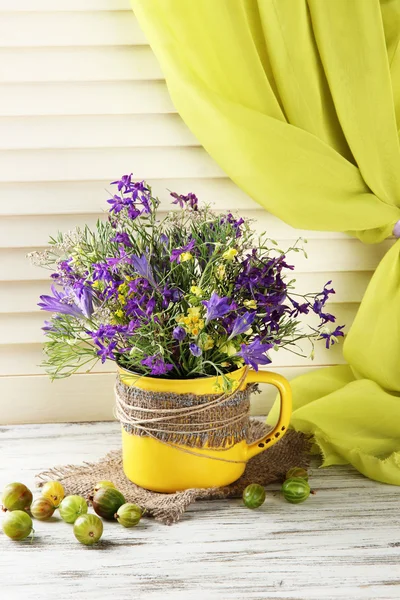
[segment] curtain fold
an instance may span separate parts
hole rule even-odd
[[[263,207],[297,228],[347,232],[367,243],[378,243],[391,235],[394,224],[400,219],[400,151],[398,128],[400,113],[400,0],[224,0],[131,0],[133,8],[164,71],[171,97],[179,113],[211,156],[217,161],[231,179]],[[293,380],[294,402],[293,427],[313,434],[324,457],[324,465],[350,463],[370,478],[400,485],[400,241],[389,250],[374,275],[343,347],[348,365],[320,370]],[[276,405],[268,419],[276,417]]]

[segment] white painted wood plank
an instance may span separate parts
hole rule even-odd
[[[4,536],[0,536],[0,567],[2,575],[2,589],[5,599],[50,600],[57,596],[70,600],[78,596],[90,600],[99,599],[99,590],[109,589],[121,600],[135,597],[145,600],[194,600],[259,599],[300,600],[386,600],[398,598],[398,531],[393,525],[397,518],[400,488],[381,484],[366,479],[349,467],[318,468],[314,460],[311,481],[316,494],[300,506],[286,504],[279,492],[279,483],[267,487],[267,502],[257,511],[247,510],[240,500],[199,502],[192,506],[181,522],[169,528],[146,519],[135,529],[127,529],[111,523],[105,523],[103,543],[89,550],[76,542],[69,526],[57,518],[52,522],[35,522],[37,533],[33,543],[13,543]],[[1,430],[0,490],[10,481],[21,480],[33,488],[35,473],[56,464],[92,462],[103,456],[106,451],[120,448],[120,433],[118,423],[7,426]]]
[[[97,215],[108,206],[106,202],[114,188],[110,184],[111,178],[100,181],[21,182],[15,183],[0,183],[0,216],[49,215],[73,215],[93,213]],[[231,210],[253,210],[261,208],[227,178],[212,178],[200,177],[176,179],[149,178],[148,183],[152,186],[153,192],[162,201],[164,210],[168,210],[172,207],[170,194],[169,190],[181,193],[195,192],[201,201],[210,204],[216,208],[225,208],[229,206]],[[116,173],[122,174],[120,167]],[[273,223],[278,224],[276,218]]]
[[[372,273],[368,272],[337,272],[335,273],[296,273],[296,290],[301,293],[315,292],[321,290],[329,279],[333,280],[333,286],[336,291],[334,298],[335,303],[360,303]],[[40,310],[36,305],[40,294],[48,294],[50,287],[50,279],[45,279],[47,271],[42,271],[43,280],[29,281],[0,282],[0,313],[7,313],[11,314],[37,312]]]
[[[38,48],[20,49],[0,49],[0,83],[25,82],[54,82],[99,81],[143,80],[152,80],[163,79],[160,68],[156,59],[150,48],[145,46],[120,47],[112,47]]]
[[[0,220],[0,248],[27,248],[46,245],[51,237],[60,231],[65,232],[78,227],[83,228],[85,224],[94,229],[97,219],[106,220],[108,215],[107,210],[108,206],[107,202],[102,202],[104,210],[95,214],[70,214],[15,216],[3,216]],[[260,208],[259,210],[242,210],[236,214],[251,220],[254,231],[258,234],[268,231],[283,248],[285,243],[288,248],[301,236],[307,236],[307,242],[300,242],[308,250],[308,240],[326,240],[328,244],[333,240],[352,240],[347,236],[335,232],[329,233],[296,230],[285,224]],[[160,208],[166,210],[160,210],[158,214],[160,219],[164,218],[170,210],[175,211],[180,209],[171,203],[172,199],[167,192]],[[218,208],[214,209],[221,214],[222,204],[218,198]]]
[[[22,376],[12,377],[0,377],[0,395],[2,402],[0,417],[0,423],[35,422],[50,422],[54,420],[65,422],[72,421],[112,420],[114,403],[113,390],[115,379],[115,374],[82,374],[53,382],[45,375]]]
[[[20,344],[0,345],[0,377],[35,375],[45,375],[45,371],[42,366],[44,358],[42,343],[31,344],[27,343]],[[108,362],[102,365],[99,361],[91,372],[96,373],[109,373],[115,371],[115,364]],[[81,370],[82,374],[87,372],[87,366]],[[42,341],[45,339],[44,334]]]
[[[54,11],[107,11],[125,11],[130,9],[130,4],[129,0],[57,0],[55,3],[55,0],[0,0],[0,11],[9,12],[31,12]]]
[[[105,373],[78,374],[66,379],[58,380],[51,382],[46,374],[42,374],[19,376],[0,376],[0,397],[2,401],[0,413],[0,424],[50,422],[75,422],[113,420],[115,371]],[[276,396],[276,390],[273,386],[261,384],[262,393],[254,395],[252,399],[252,414],[256,415],[265,414],[269,411]],[[280,374],[290,380],[297,376],[311,371],[319,367],[305,364],[300,367],[275,367],[271,370]]]
[[[135,81],[104,81],[54,82],[50,83],[40,82],[0,84],[0,115],[7,116],[87,115],[138,114],[175,113],[176,111],[169,97],[165,81]]]
[[[200,178],[225,177],[223,171],[207,154],[202,148],[175,148],[147,148],[77,149],[0,151],[0,182],[17,182],[90,180],[105,179],[112,181],[116,173],[123,173],[130,172],[133,166],[143,179],[162,178],[175,178],[186,177]]]
[[[63,12],[12,12],[0,14],[0,47],[56,47],[128,45],[147,45],[148,43],[132,11],[105,11]],[[36,1],[31,0],[31,4],[36,5]]]
[[[170,146],[201,146],[177,114],[167,115],[135,115],[36,117],[12,117],[0,118],[0,150],[54,149],[81,148],[124,148],[155,146],[159,147]]]
[[[31,312],[40,310],[36,305],[40,294],[47,294],[50,290],[50,279],[45,279],[47,272],[43,271],[43,280],[33,281],[24,281],[4,282],[0,283],[0,313],[7,313],[14,314]]]
[[[392,242],[389,240],[378,246],[364,246],[357,240],[323,240],[315,239],[309,241],[307,247],[309,259],[304,258],[298,254],[290,255],[290,264],[295,265],[295,273],[307,273],[318,272],[324,274],[343,271],[348,272],[361,272],[374,270]],[[35,248],[18,248],[14,249],[0,249],[0,281],[35,280],[44,280],[44,271],[38,267],[32,266],[26,256],[27,251]],[[280,240],[282,247],[286,248],[294,240]]]

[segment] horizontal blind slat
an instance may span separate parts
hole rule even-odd
[[[145,45],[149,44],[136,19],[131,11],[91,11],[93,12],[34,12],[24,13],[18,12],[0,13],[0,47],[62,47],[87,46]],[[31,0],[32,5],[36,4],[38,0]]]
[[[89,148],[175,147],[194,146],[201,147],[199,143],[177,114],[165,115],[125,115],[91,116],[4,117],[0,117],[0,150],[5,150]]]
[[[78,228],[82,229],[87,225],[93,230],[98,219],[107,220],[108,203],[102,202],[103,212],[91,214],[44,215],[26,216],[22,215],[16,216],[4,216],[0,221],[0,248],[28,248],[48,245],[50,235],[54,237],[59,231],[64,232]],[[300,231],[280,222],[273,216],[262,210],[241,210],[239,216],[250,219],[252,227],[257,235],[266,232],[273,235],[275,239],[283,250],[290,247],[301,236],[310,240],[314,239],[333,240],[347,239],[349,241],[353,241],[343,234],[308,231]],[[179,210],[177,206],[171,204],[171,199],[168,195],[160,205],[159,218],[160,220],[167,216],[168,212]],[[222,202],[218,202],[214,212],[219,213],[226,210]],[[299,242],[307,250],[307,242]]]
[[[54,11],[89,11],[93,10],[98,11],[116,11],[123,10],[125,11],[130,9],[130,4],[129,0],[0,0],[0,11],[9,12],[31,12]]]
[[[23,82],[61,82],[94,81],[150,80],[164,79],[157,61],[149,46],[115,47],[104,48],[94,47],[44,48],[8,49],[0,48],[0,83]]]
[[[133,169],[145,179],[150,179],[154,177],[167,178],[178,178],[225,177],[221,169],[202,148],[162,148],[158,147],[150,148],[82,149],[32,150],[24,150],[0,151],[0,182],[14,182],[95,180],[105,178],[111,181],[115,178],[115,174],[128,173]]]
[[[116,115],[170,113],[176,112],[168,93],[165,81],[132,81],[93,82],[89,81],[71,82],[62,82],[0,83],[0,115],[8,116],[87,115]]]

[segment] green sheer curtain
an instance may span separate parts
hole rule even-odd
[[[162,66],[175,107],[204,147],[237,185],[265,208],[296,228],[349,232],[366,243],[379,243],[390,235],[400,216],[400,151],[398,131],[400,116],[400,0],[203,0],[132,0],[133,9]],[[293,380],[294,400],[293,427],[313,434],[324,458],[324,465],[352,463],[363,475],[400,486],[400,245],[399,241],[388,251],[374,275],[343,347],[348,365],[322,369]],[[276,405],[269,418],[276,418]]]

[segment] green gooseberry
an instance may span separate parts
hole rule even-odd
[[[22,540],[31,535],[33,540],[33,533],[34,531],[31,517],[24,511],[20,510],[16,510],[7,512],[2,523],[2,529],[5,534],[6,535],[13,540]]]
[[[82,497],[78,495],[71,495],[64,498],[59,507],[59,512],[62,519],[66,522],[71,524],[75,523],[76,519],[80,516],[88,512],[88,506],[86,500]]]
[[[310,494],[310,487],[308,483],[305,479],[297,477],[298,478],[293,477],[286,480],[283,484],[281,490],[285,499],[289,502],[295,504],[304,502],[308,498]]]
[[[105,519],[113,519],[119,508],[125,503],[125,499],[121,492],[114,488],[108,487],[102,487],[95,494],[92,501],[93,507],[96,514]]]
[[[292,467],[286,474],[286,475],[285,479],[294,478],[292,477],[301,478],[305,480],[308,481],[308,471],[305,469],[298,467]]]
[[[55,510],[54,506],[47,498],[43,497],[39,497],[31,504],[30,512],[33,517],[38,520],[45,520],[50,518],[53,514]]]
[[[24,484],[17,482],[8,484],[4,489],[1,498],[4,511],[29,510],[32,503],[33,497],[32,492]]]
[[[246,507],[252,509],[259,508],[265,501],[266,497],[266,493],[264,487],[258,484],[249,484],[243,492],[243,501]]]
[[[118,522],[125,527],[128,528],[135,526],[139,523],[143,514],[142,509],[138,505],[131,503],[125,503],[120,507],[115,515],[114,515]]]
[[[98,516],[91,514],[85,514],[78,517],[75,522],[73,528],[73,532],[77,540],[82,544],[90,546],[98,542],[102,536],[103,530],[103,524],[101,520]]]

